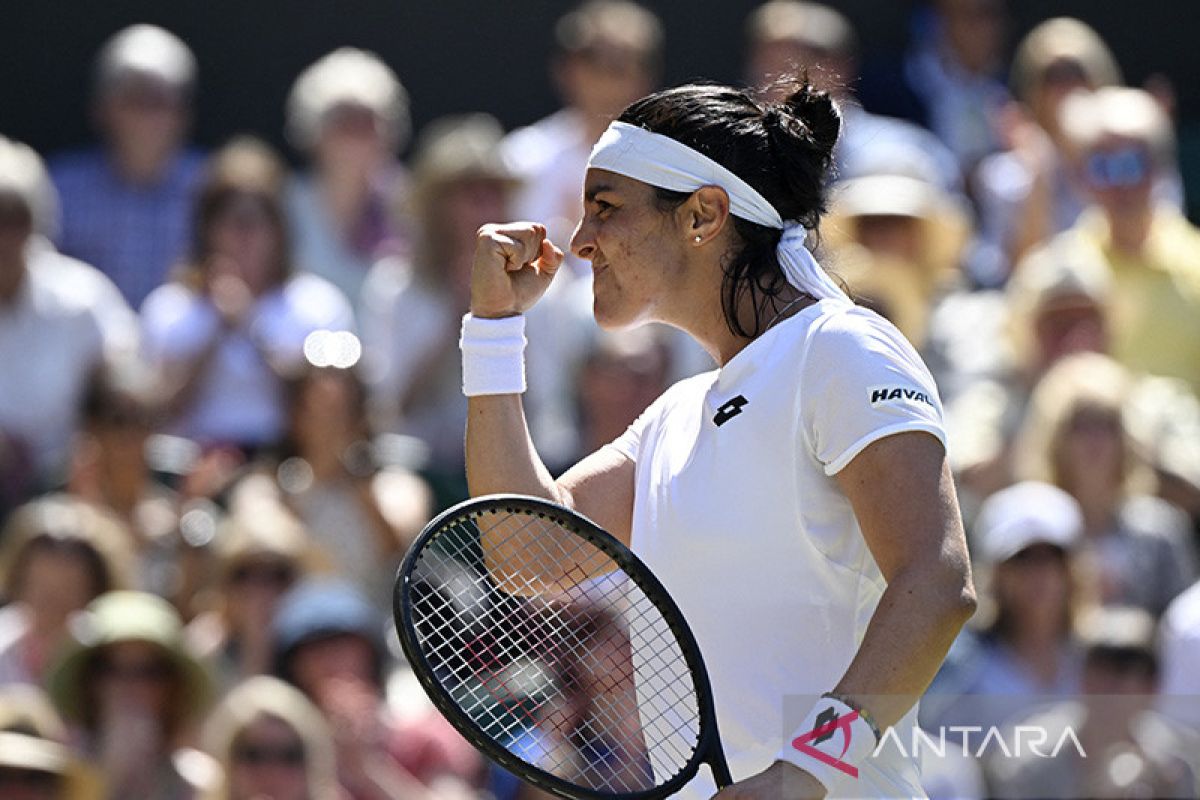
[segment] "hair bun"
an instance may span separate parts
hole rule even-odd
[[[801,85],[781,102],[768,105],[764,114],[764,124],[770,129],[801,140],[827,162],[832,161],[833,151],[840,133],[842,120],[841,114],[835,101],[827,91],[818,89],[805,80]]]

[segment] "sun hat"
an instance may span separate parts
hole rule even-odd
[[[178,671],[185,714],[196,714],[205,708],[212,694],[212,683],[209,675],[185,644],[182,623],[174,608],[162,598],[144,592],[119,591],[107,593],[96,599],[83,611],[73,617],[70,624],[71,641],[51,671],[47,682],[49,693],[64,716],[74,719],[83,718],[86,698],[83,684],[87,665],[97,651],[107,646],[124,642],[146,642],[157,646]]]
[[[290,677],[290,659],[297,649],[306,644],[346,634],[357,636],[370,643],[374,651],[377,675],[381,676],[382,662],[386,649],[383,639],[383,621],[378,610],[351,584],[343,580],[325,578],[307,580],[294,587],[280,599],[272,625],[277,673],[286,678]]]
[[[1062,489],[1043,482],[1025,481],[1001,490],[988,497],[981,507],[975,524],[976,544],[982,560],[993,564],[1005,561],[1026,548],[1036,544],[1050,544],[1067,551],[1071,550],[1080,539],[1083,523],[1082,514],[1076,501]]]

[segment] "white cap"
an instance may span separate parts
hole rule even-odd
[[[394,71],[374,53],[350,47],[342,47],[326,55],[304,70],[296,80],[290,92],[287,107],[287,131],[294,145],[302,149],[310,148],[314,144],[329,113],[341,105],[353,105],[367,108],[389,126],[393,143],[398,147],[406,143],[410,130],[409,102],[407,93]]]
[[[983,503],[975,524],[976,542],[979,555],[987,563],[999,563],[1010,558],[1032,544],[1047,543],[1069,551],[1079,541],[1083,525],[1082,514],[1076,501],[1063,490],[1046,483],[1030,481],[1016,484],[993,494]]]
[[[34,231],[49,236],[53,236],[58,214],[58,203],[57,194],[41,159],[35,151],[26,145],[0,136],[0,193],[16,197],[28,210],[33,222]]]
[[[101,93],[111,89],[125,79],[133,77],[150,78],[178,91],[189,91],[195,79],[196,62],[192,52],[180,38],[162,28],[147,24],[138,24],[123,29],[109,39],[103,47],[97,61],[97,81]]]

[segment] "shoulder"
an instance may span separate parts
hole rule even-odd
[[[77,259],[64,255],[48,245],[35,247],[29,260],[29,274],[38,294],[63,311],[84,311],[93,310],[99,305],[115,301],[123,304],[119,291],[109,278],[93,266]]]
[[[204,303],[200,295],[185,285],[172,281],[153,289],[143,302],[140,309],[140,316],[145,327],[152,330],[163,330],[172,328],[185,323],[200,310]]]
[[[1188,639],[1200,642],[1200,580],[1173,600],[1163,615],[1162,622],[1162,631],[1168,638],[1179,639]]]
[[[579,127],[573,115],[566,110],[561,110],[530,125],[518,128],[506,136],[502,144],[502,153],[508,164],[519,172],[525,172],[533,170],[551,160],[557,152],[573,142],[578,136]]]
[[[108,169],[106,158],[102,150],[98,148],[88,148],[63,152],[50,159],[47,166],[52,178],[56,183],[82,181]]]
[[[327,280],[311,273],[299,272],[291,277],[282,287],[282,297],[288,310],[301,317],[332,327],[352,328],[353,315],[349,301],[337,287]]]
[[[1189,521],[1186,514],[1168,502],[1152,495],[1136,495],[1126,500],[1119,510],[1119,518],[1122,529],[1134,536],[1179,542],[1189,533]]]
[[[821,312],[812,322],[802,347],[803,371],[809,373],[819,370],[843,371],[858,369],[870,369],[877,366],[889,371],[899,368],[912,371],[924,383],[932,384],[932,378],[914,347],[893,324],[878,314],[862,306],[837,304]]]

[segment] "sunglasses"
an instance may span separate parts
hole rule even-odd
[[[37,789],[45,791],[57,789],[61,784],[62,780],[60,775],[52,773],[28,769],[12,768],[0,768],[0,787],[13,787],[20,786],[32,789]]]
[[[295,570],[286,565],[247,564],[236,567],[230,574],[230,582],[240,585],[252,584],[263,585],[278,588],[285,588],[291,585],[295,579]]]
[[[232,754],[236,763],[249,766],[258,766],[274,764],[296,767],[301,766],[305,763],[305,753],[303,747],[298,743],[283,746],[271,745],[259,745],[251,743],[242,743],[235,747]]]
[[[97,663],[96,670],[101,677],[131,682],[159,682],[169,680],[174,674],[173,665],[164,660],[124,663],[117,663],[102,659]]]
[[[1068,86],[1087,85],[1088,77],[1082,66],[1075,61],[1063,59],[1054,62],[1041,73],[1041,80],[1045,85],[1058,86]]]
[[[1101,189],[1133,187],[1142,184],[1151,174],[1151,161],[1148,153],[1143,147],[1131,146],[1114,150],[1091,153],[1085,160],[1084,169],[1087,180],[1093,187]]]

